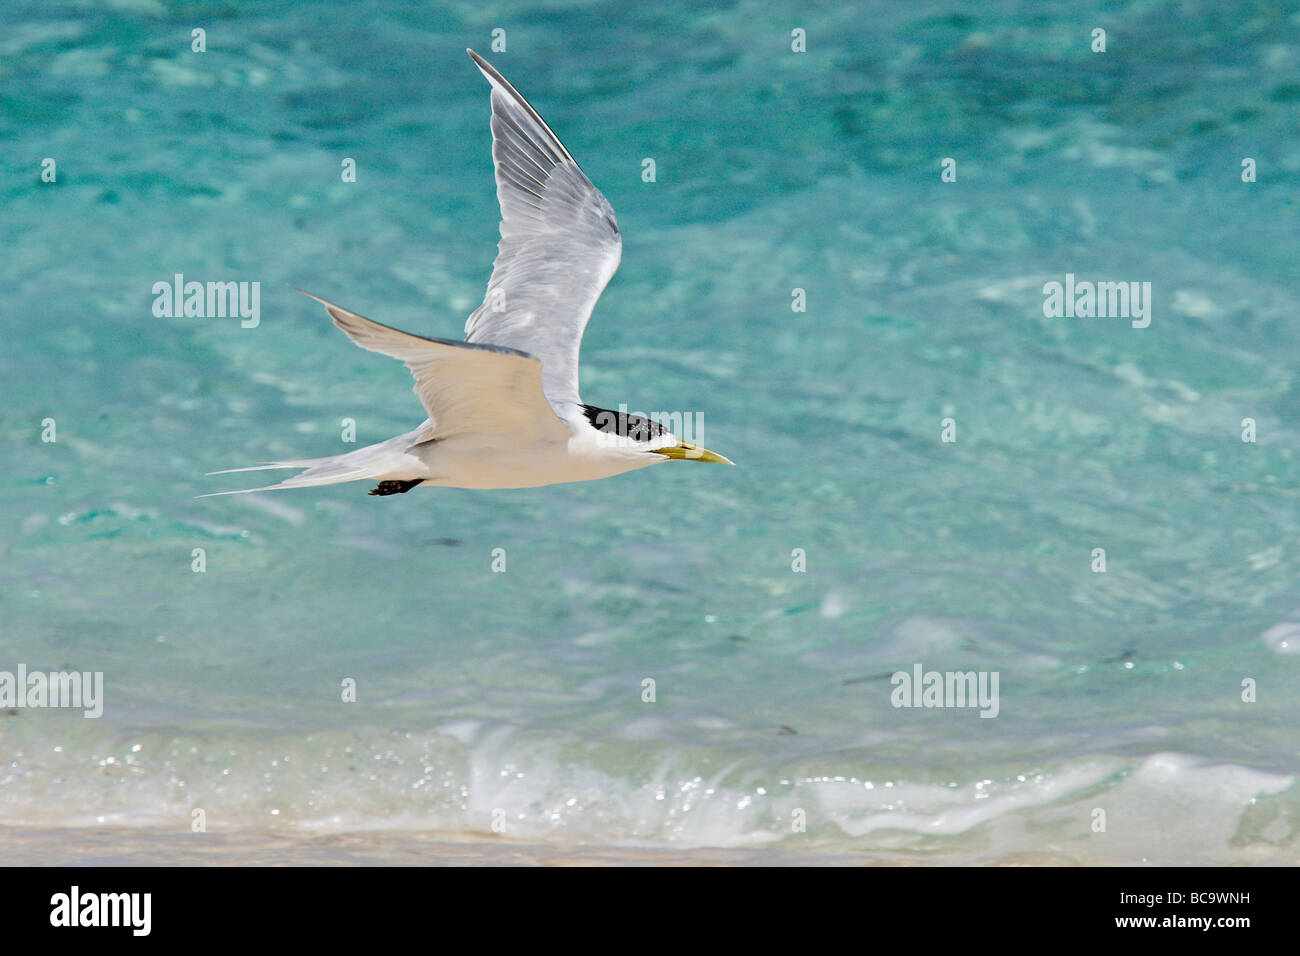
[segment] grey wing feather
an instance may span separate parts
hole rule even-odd
[[[581,338],[595,304],[621,259],[621,239],[612,208],[538,114],[494,68],[472,51],[467,51],[491,84],[493,153],[501,218],[498,252],[484,302],[469,318],[466,325],[466,341],[510,347],[530,354],[542,362],[542,387],[547,400],[559,418],[572,422],[579,414],[578,366]]]

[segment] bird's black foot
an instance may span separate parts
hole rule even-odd
[[[370,495],[375,495],[384,496],[408,492],[409,490],[422,483],[422,479],[408,481],[400,480],[386,480],[379,483],[376,488],[369,492]]]

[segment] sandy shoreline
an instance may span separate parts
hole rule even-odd
[[[1085,862],[1060,854],[1018,854],[978,860],[942,856],[926,857],[904,854],[840,852],[798,852],[769,848],[647,848],[574,844],[536,844],[459,834],[392,831],[322,834],[305,834],[248,830],[194,834],[141,829],[91,827],[83,828],[0,828],[0,864],[11,866],[286,866],[298,865],[369,866],[379,865],[434,866],[827,866],[932,865],[974,863],[986,865],[1067,865]]]

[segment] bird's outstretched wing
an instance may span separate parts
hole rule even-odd
[[[459,434],[507,433],[542,440],[549,436],[563,442],[570,433],[552,410],[542,393],[541,362],[512,348],[426,338],[397,330],[349,311],[309,293],[303,293],[323,304],[335,324],[359,346],[403,361],[416,379],[414,390],[429,415],[430,422],[420,430],[420,440],[441,439]]]
[[[579,351],[582,336],[594,305],[621,260],[621,238],[612,208],[534,109],[491,65],[471,50],[469,55],[491,84],[493,154],[501,218],[498,252],[484,303],[467,320],[465,341],[511,347],[540,359],[542,390],[557,416],[570,423],[581,418],[578,378]]]

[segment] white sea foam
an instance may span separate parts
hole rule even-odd
[[[203,808],[211,832],[266,830],[285,833],[432,832],[569,847],[582,843],[625,846],[742,848],[772,845],[812,854],[902,852],[955,860],[998,854],[1045,854],[1070,859],[1229,863],[1285,859],[1299,850],[1300,804],[1293,776],[1165,751],[1142,759],[1095,755],[1021,773],[936,782],[877,776],[864,759],[861,773],[845,772],[844,760],[820,773],[815,759],[772,764],[760,758],[633,740],[590,741],[567,735],[542,735],[502,723],[467,721],[445,726],[435,735],[382,734],[368,742],[353,734],[230,733],[222,737],[177,737],[161,734],[83,736],[57,753],[20,751],[4,773],[0,825],[23,827],[128,827],[157,832],[189,833],[195,807]],[[1095,829],[1097,809],[1105,811],[1105,829]]]

